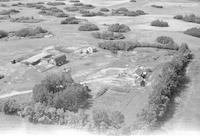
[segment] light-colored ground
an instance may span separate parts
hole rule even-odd
[[[90,55],[84,57],[76,53],[69,54],[70,63],[58,68],[54,68],[44,73],[39,73],[34,69],[19,64],[15,65],[10,65],[10,60],[19,56],[38,53],[46,47],[57,46],[62,46],[73,51],[80,48],[90,46],[97,47],[97,42],[102,40],[95,39],[91,36],[91,32],[82,32],[78,31],[78,25],[60,25],[61,18],[46,16],[42,16],[38,14],[39,10],[20,7],[9,7],[5,9],[11,8],[20,9],[21,13],[12,16],[14,17],[27,16],[34,16],[35,18],[44,19],[45,21],[35,24],[12,23],[7,20],[0,22],[0,29],[8,31],[12,31],[20,29],[20,28],[40,26],[54,33],[56,35],[50,38],[34,39],[25,39],[5,41],[0,41],[0,72],[7,74],[6,78],[0,81],[0,98],[17,94],[24,93],[25,90],[31,90],[33,86],[41,80],[46,74],[66,68],[71,67],[72,69],[72,76],[76,82],[87,82],[90,88],[95,92],[102,89],[102,88],[109,87],[113,88],[113,84],[125,85],[120,88],[111,89],[102,96],[96,99],[93,108],[106,108],[120,111],[125,115],[127,124],[131,124],[136,118],[136,114],[144,107],[147,102],[151,89],[149,86],[142,88],[134,86],[134,84],[129,85],[116,81],[116,75],[123,69],[133,69],[138,65],[143,65],[154,69],[157,65],[170,59],[167,51],[152,49],[137,49],[133,52],[118,53],[120,55],[113,55],[108,51],[104,51],[100,49],[97,53]],[[88,3],[96,5],[98,9],[104,6],[111,9],[116,9],[122,7],[126,7],[131,10],[136,10],[140,9],[146,11],[147,15],[135,17],[120,17],[116,16],[98,17],[87,17],[88,20],[98,25],[102,31],[108,28],[102,24],[123,23],[129,26],[133,30],[125,34],[128,40],[135,40],[149,42],[154,42],[157,36],[163,35],[172,37],[176,43],[186,42],[193,51],[199,50],[200,39],[183,34],[186,29],[193,27],[200,27],[200,24],[189,23],[173,19],[173,16],[179,14],[188,14],[193,13],[200,16],[200,3],[192,1],[186,0],[137,0],[137,2],[127,3],[128,0],[81,0],[81,2]],[[199,103],[198,92],[198,87],[197,85],[199,80],[198,68],[195,72],[191,73],[190,77],[192,81],[188,90],[189,94],[185,95],[183,101],[187,100],[180,109],[176,111],[177,115],[174,120],[167,125],[164,129],[168,131],[168,126],[174,126],[175,130],[177,125],[172,125],[175,121],[182,123],[188,121],[199,126],[198,117],[198,104],[194,103]],[[170,26],[166,28],[159,28],[150,26],[150,22],[156,19],[160,19],[168,22]],[[191,67],[198,67],[199,58],[198,60],[199,52],[195,52],[195,61]],[[158,9],[151,7],[152,4],[163,5],[164,9]],[[28,2],[37,2],[41,0],[28,0]],[[83,18],[77,13],[73,13],[78,17]],[[156,61],[152,58],[159,57]],[[21,2],[27,2],[27,0],[21,0]],[[20,91],[18,92],[12,92],[12,90]],[[192,111],[189,107],[194,107]],[[42,0],[46,2],[51,0]],[[6,8],[0,7],[1,10]],[[17,2],[9,2],[13,4]],[[59,6],[59,8],[63,8],[63,6]],[[130,91],[126,91],[128,87]],[[191,111],[193,114],[190,116]]]

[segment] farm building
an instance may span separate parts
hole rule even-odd
[[[39,54],[38,54],[23,61],[22,62],[28,65],[35,65],[39,63],[40,63],[41,60],[46,58],[50,58],[52,55],[48,53],[44,52],[43,52]]]
[[[60,54],[58,55],[57,55],[53,57],[52,58],[50,62],[51,63],[57,66],[60,66],[67,63],[67,61],[68,63],[67,58],[65,54]]]

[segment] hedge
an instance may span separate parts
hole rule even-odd
[[[173,57],[171,61],[167,62],[161,67],[161,71],[155,79],[156,82],[152,84],[153,91],[149,97],[149,101],[147,107],[143,109],[141,113],[140,112],[139,117],[144,123],[149,125],[148,127],[152,128],[156,127],[166,116],[168,110],[171,105],[170,102],[171,102],[175,99],[173,99],[176,95],[182,83],[181,78],[185,76],[185,69],[192,58],[192,56],[191,52],[188,47],[187,44],[182,44],[177,52],[177,54]]]

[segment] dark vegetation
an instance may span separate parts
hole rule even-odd
[[[2,30],[0,30],[0,39],[8,36],[8,33]]]
[[[168,45],[173,45],[174,44],[174,40],[170,37],[166,36],[160,36],[156,38],[156,41],[161,44]]]
[[[9,10],[4,10],[0,11],[0,15],[11,15],[16,14],[20,12],[19,10],[11,9]]]
[[[80,31],[98,31],[99,29],[97,25],[91,23],[87,23],[82,25],[77,29]]]
[[[111,11],[107,8],[101,8],[100,11],[104,12],[108,12]]]
[[[80,19],[78,19],[75,17],[67,17],[66,19],[61,21],[61,24],[79,24],[80,23]]]
[[[37,28],[24,28],[19,30],[15,32],[15,35],[19,37],[35,37],[36,36],[37,37],[39,35],[43,37],[44,35],[44,34],[48,33],[48,31],[40,27],[35,27]]]
[[[3,113],[10,115],[16,115],[17,113],[20,109],[20,105],[15,101],[17,100],[11,99],[9,100],[8,100],[4,102],[3,101],[2,109],[1,109]]]
[[[143,47],[152,48],[165,49],[174,50],[178,50],[178,48],[179,48],[177,44],[173,43],[174,44],[171,44],[167,43],[169,44],[153,43],[154,44],[147,43],[143,43],[128,41],[121,41],[117,40],[115,41],[107,41],[99,42],[98,45],[100,48],[107,50],[109,50],[114,53],[117,53],[117,51],[130,51],[136,48]]]
[[[6,114],[19,115],[26,118],[31,122],[34,123],[49,124],[53,124],[66,125],[70,127],[75,127],[87,129],[91,131],[105,132],[110,130],[116,130],[120,129],[123,125],[124,121],[124,116],[121,112],[117,111],[110,111],[102,109],[95,109],[90,113],[86,113],[84,109],[88,107],[91,103],[91,96],[89,93],[90,91],[87,86],[82,85],[74,82],[69,73],[58,73],[49,76],[42,80],[40,84],[35,85],[33,92],[33,100],[23,105],[17,101],[12,99],[5,100],[0,103],[1,110]]]
[[[184,30],[184,34],[190,35],[196,37],[200,38],[200,28],[194,28],[196,27],[188,29],[185,31]]]
[[[80,6],[84,6],[84,4],[80,2],[79,3],[75,3],[72,5],[79,7]]]
[[[77,3],[81,1],[79,0],[70,0],[69,2],[73,3]]]
[[[136,0],[130,0],[130,2],[136,2]]]
[[[200,24],[200,17],[197,16],[193,14],[189,14],[191,15],[184,15],[186,16],[180,15],[178,15],[174,16],[174,19],[183,20],[183,21],[195,23]]]
[[[61,18],[70,16],[67,14],[62,10],[55,7],[50,7],[52,8],[48,8],[42,9],[43,10],[39,11],[39,14],[49,16],[53,16]]]
[[[93,31],[92,36],[98,39],[110,40],[123,39],[126,37],[124,35],[120,33],[116,33],[108,31],[104,31],[102,32],[94,32]]]
[[[47,2],[47,5],[53,6],[66,5],[64,2]]]
[[[177,54],[173,57],[171,61],[165,63],[161,68],[160,72],[156,78],[154,83],[152,85],[153,91],[151,95],[149,97],[149,101],[147,106],[139,115],[139,116],[141,120],[144,124],[148,124],[150,128],[154,128],[166,118],[169,108],[174,100],[175,97],[180,90],[185,74],[185,69],[192,58],[192,56],[191,52],[188,47],[187,44],[182,44],[177,52]]]
[[[70,75],[68,74],[62,73],[60,74],[53,74],[44,79],[40,84],[36,85],[33,89],[33,99],[35,103],[39,102],[44,104],[48,106],[51,106],[57,108],[63,108],[64,111],[68,110],[71,111],[76,112],[81,108],[85,108],[89,106],[90,102],[91,95],[89,93],[90,91],[88,87],[74,82]]]
[[[126,8],[123,7],[115,10],[112,10],[112,15],[116,15],[129,16],[136,16],[143,15],[147,14],[143,11],[142,10],[130,11]]]
[[[64,9],[69,12],[75,12],[80,10],[80,8],[75,6],[71,7],[65,7]]]
[[[160,20],[155,20],[151,22],[151,26],[164,27],[168,27],[169,26],[167,22]]]
[[[16,18],[11,18],[10,21],[13,22],[26,23],[37,23],[43,21],[42,19],[36,19],[33,17],[20,17]]]
[[[25,6],[29,8],[34,8],[43,10],[48,8],[43,5],[45,3],[41,3],[37,2],[39,3],[26,3],[26,5]]]
[[[151,7],[158,8],[163,8],[163,6],[161,5],[151,5]]]
[[[81,12],[82,14],[82,16],[87,17],[100,16],[105,16],[105,14],[104,13],[99,11],[100,12],[87,11]]]
[[[112,24],[112,25],[108,27],[108,30],[112,32],[122,32],[124,33],[130,31],[132,30],[127,26],[123,24],[115,23],[117,24]]]

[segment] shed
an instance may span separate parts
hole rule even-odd
[[[58,55],[53,57],[53,62],[56,66],[60,66],[67,63],[67,58],[65,54],[60,54]]]

